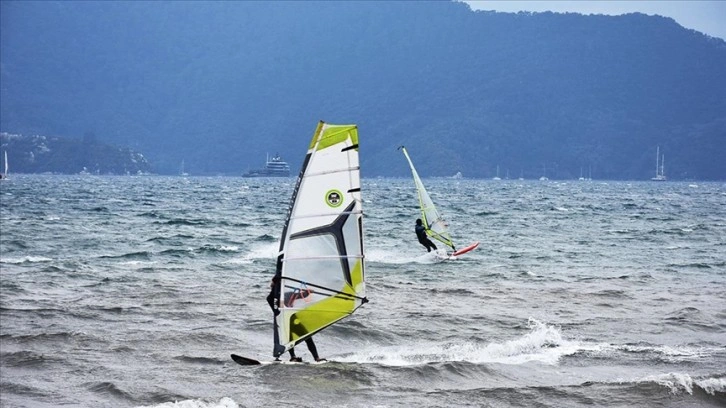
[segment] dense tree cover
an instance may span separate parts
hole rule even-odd
[[[266,152],[281,154],[297,169],[318,120],[360,125],[363,176],[408,176],[407,164],[395,147],[405,143],[422,176],[448,176],[460,171],[467,177],[493,177],[498,164],[502,175],[534,177],[577,178],[582,169],[601,179],[646,179],[654,175],[656,146],[666,154],[666,174],[672,179],[726,179],[726,91],[726,42],[682,27],[669,18],[636,14],[613,16],[543,13],[474,12],[464,3],[435,2],[2,2],[0,128],[7,132],[75,137],[93,133],[99,141],[128,146],[145,154],[159,172],[176,173],[182,160],[192,174],[238,174],[263,163]]]
[[[2,132],[0,136],[0,148],[4,152],[8,152],[9,172],[16,173],[88,174],[111,175],[133,175],[148,174],[153,172],[153,168],[143,155],[128,148],[122,147],[116,147],[95,141],[90,133],[80,140],[57,137],[48,137],[40,135],[21,135]]]

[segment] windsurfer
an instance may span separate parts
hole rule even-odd
[[[436,245],[427,237],[426,233],[426,229],[423,225],[421,219],[417,219],[416,222],[415,230],[419,243],[426,247],[427,251],[430,252],[432,247],[436,251],[437,249]]]
[[[267,301],[273,312],[274,316],[280,315],[279,306],[280,280],[280,276],[276,274],[273,278],[270,284],[271,290],[267,297]],[[284,302],[286,307],[291,307],[294,301],[299,298],[308,296],[311,292],[303,293],[303,291],[293,291],[285,294]],[[327,361],[324,359],[319,357],[316,346],[311,335],[305,339],[305,342],[315,361]],[[308,332],[302,324],[293,322],[291,329],[291,331],[299,335]],[[290,355],[290,362],[302,362],[302,358],[296,356],[293,346],[288,351]]]

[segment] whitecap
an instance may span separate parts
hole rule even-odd
[[[239,405],[235,401],[228,397],[223,397],[217,402],[208,402],[201,400],[186,400],[182,401],[168,402],[156,405],[143,406],[139,406],[136,408],[239,408]]]
[[[649,376],[641,379],[636,382],[655,382],[655,383],[669,388],[671,393],[675,395],[679,393],[681,389],[685,390],[688,394],[692,394],[693,388],[693,380],[688,374],[676,373],[668,373],[659,375]]]
[[[695,380],[696,384],[700,387],[707,393],[714,396],[716,392],[722,393],[726,393],[726,377],[722,378],[708,378],[700,380]]]
[[[531,331],[521,337],[500,343],[495,342],[484,344],[475,342],[457,343],[425,343],[410,345],[369,349],[360,351],[336,360],[343,362],[374,363],[391,366],[408,366],[442,362],[469,362],[477,364],[493,363],[517,365],[532,362],[538,362],[552,365],[556,365],[561,357],[574,354],[584,350],[590,350],[599,346],[586,346],[579,343],[563,339],[559,329],[530,318],[528,323]]]
[[[33,263],[49,262],[54,260],[50,258],[39,256],[27,256],[20,258],[6,258],[2,259],[2,263],[14,264]]]

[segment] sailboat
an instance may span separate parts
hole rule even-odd
[[[544,164],[543,167],[543,175],[538,179],[541,181],[548,181],[549,179],[546,175],[546,164]]]
[[[276,359],[295,345],[352,314],[367,301],[365,281],[362,222],[363,218],[361,192],[357,125],[334,125],[320,121],[315,131],[293,191],[288,214],[282,231],[275,276],[279,283],[274,286],[273,293],[279,304],[273,326],[273,355]],[[258,360],[232,355],[233,360],[244,365],[260,364]]]
[[[183,159],[181,162],[180,168],[179,175],[183,177],[189,176],[189,172],[188,174],[185,170],[185,162]]]
[[[666,177],[664,173],[664,154],[661,161],[661,156],[659,152],[659,146],[657,147],[656,162],[656,173],[655,177],[651,178],[651,180],[656,181],[666,181]]]
[[[4,171],[1,175],[0,173],[0,179],[8,179],[9,175],[8,168],[9,170],[7,151],[4,151]]]
[[[405,147],[400,145],[399,149],[402,150],[409,164],[417,190],[421,212],[421,218],[426,230],[427,235],[441,242],[451,249],[451,256],[457,256],[466,253],[474,249],[479,245],[478,241],[471,244],[466,247],[459,250],[456,249],[448,230],[448,226],[441,215],[436,208],[433,202],[425,188],[419,176]]]
[[[502,179],[499,176],[499,165],[497,165],[496,176],[492,179],[496,181],[498,181]]]

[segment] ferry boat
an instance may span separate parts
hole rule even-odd
[[[282,160],[282,158],[278,155],[271,157],[268,153],[267,157],[265,167],[260,169],[251,170],[241,176],[244,177],[290,177],[290,167],[288,163]]]

